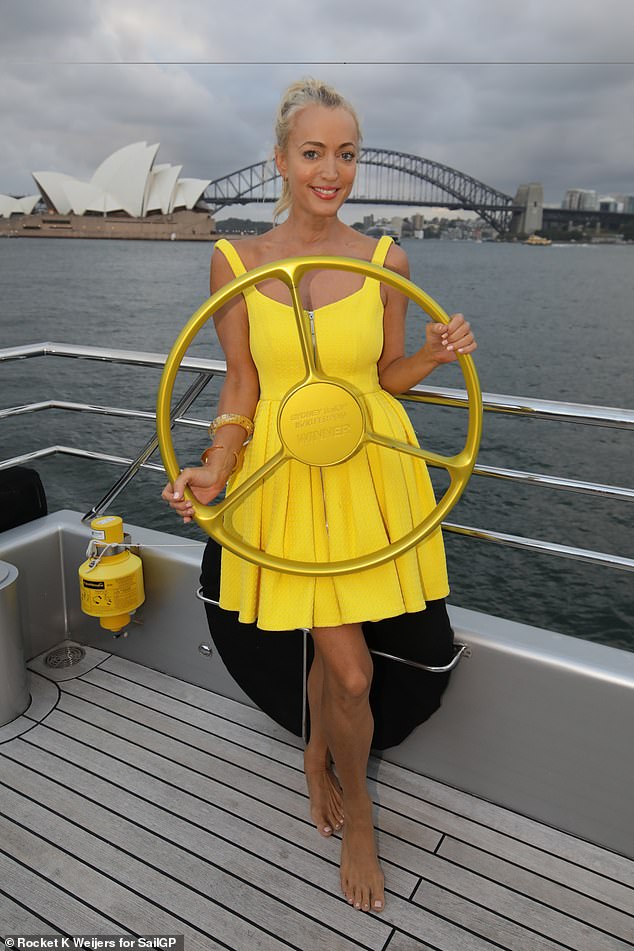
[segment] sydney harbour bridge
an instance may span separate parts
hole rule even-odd
[[[634,227],[634,215],[612,212],[572,210],[543,207],[543,192],[539,184],[521,185],[513,197],[461,171],[423,157],[387,149],[364,148],[360,153],[355,187],[347,203],[443,208],[474,212],[500,234],[511,232],[518,234],[532,233],[546,227],[572,228],[577,227],[616,230],[627,220]],[[205,192],[204,199],[213,214],[229,205],[274,202],[279,198],[281,180],[273,161],[266,160],[245,167],[211,182]]]
[[[365,148],[360,153],[356,182],[348,203],[432,207],[474,211],[500,234],[509,231],[514,219],[522,214],[524,207],[516,204],[511,196],[453,168],[422,157],[386,149]],[[277,201],[280,192],[281,180],[273,161],[261,161],[213,181],[207,187],[204,198],[215,214],[221,209],[230,205]]]

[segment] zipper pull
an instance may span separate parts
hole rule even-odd
[[[309,318],[312,341],[313,345],[313,350],[316,357],[316,341],[314,321],[314,313],[311,309],[307,313]]]

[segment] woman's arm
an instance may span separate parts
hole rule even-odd
[[[250,352],[247,308],[244,298],[241,293],[214,314],[214,321],[219,340],[225,356],[227,369],[217,408],[217,414],[234,413],[253,419],[260,391],[258,374]],[[238,451],[245,440],[245,430],[239,425],[225,425],[217,432],[213,444],[215,446],[221,444],[229,450],[229,458],[235,462],[233,451]],[[211,260],[210,289],[212,294],[232,280],[234,276],[224,255],[214,253]]]
[[[217,414],[234,413],[253,419],[259,395],[259,378],[250,353],[247,309],[243,296],[239,294],[214,314],[214,322],[226,360],[227,369],[217,408]],[[206,463],[202,466],[183,469],[173,485],[168,484],[163,491],[163,497],[187,523],[191,521],[192,507],[183,495],[185,486],[189,487],[200,502],[207,505],[222,491],[235,467],[246,438],[245,428],[236,424],[228,424],[217,430],[212,445],[215,451],[206,453]],[[212,294],[229,282],[234,276],[224,256],[214,252],[211,260],[210,289]]]
[[[469,325],[461,314],[454,314],[447,326],[436,323],[428,323],[425,328],[426,340],[422,347],[409,357],[405,355],[405,322],[408,300],[402,293],[390,288],[386,288],[384,316],[384,346],[378,365],[379,382],[382,388],[395,395],[406,392],[421,381],[439,365],[457,361],[459,353],[472,353],[477,346]],[[385,265],[404,277],[409,278],[408,258],[402,248],[392,244]]]

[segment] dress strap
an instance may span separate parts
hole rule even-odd
[[[381,266],[384,265],[387,254],[389,249],[393,243],[393,239],[387,235],[383,235],[379,240],[375,248],[375,250],[370,263],[376,264]]]
[[[215,248],[220,249],[227,261],[233,272],[235,277],[241,276],[242,274],[246,273],[246,269],[237,251],[231,243],[226,239],[220,239],[215,242]]]

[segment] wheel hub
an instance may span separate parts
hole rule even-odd
[[[289,394],[281,407],[278,422],[278,428],[281,440],[292,457],[306,464],[323,467],[337,464],[346,460],[356,452],[364,436],[365,426],[364,412],[359,401],[348,388],[333,382],[315,382],[302,386]]]

